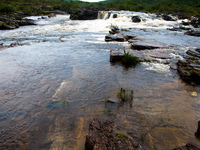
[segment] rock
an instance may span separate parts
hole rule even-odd
[[[167,54],[156,52],[152,52],[154,53],[149,53],[149,56],[154,58],[165,59],[170,59],[171,58],[169,54]]]
[[[192,19],[190,23],[193,27],[198,28],[200,27],[200,17],[198,18],[196,18]]]
[[[86,136],[85,147],[86,150],[127,150],[144,150],[144,149],[139,138],[132,134],[126,134],[115,129],[117,128],[113,120],[107,120],[103,123],[101,122],[97,119],[93,119],[92,123],[90,123],[89,128],[89,132]]]
[[[185,33],[187,35],[200,37],[200,31],[194,31],[192,30]]]
[[[136,50],[147,50],[148,48],[148,50],[160,48],[160,47],[149,44],[145,43],[147,44],[144,43],[144,44],[137,42],[139,43],[132,43],[131,45],[131,49]]]
[[[189,143],[184,146],[175,148],[172,150],[200,150],[200,146],[195,144]]]
[[[70,19],[73,20],[93,20],[98,18],[98,13],[100,10],[104,10],[105,8],[94,7],[90,6],[83,6],[85,7],[81,7],[81,8],[70,15]]]
[[[125,40],[123,36],[121,35],[108,35],[106,36],[105,37],[105,41],[108,42],[113,41],[124,42]]]
[[[117,14],[113,14],[113,18],[117,18]]]
[[[111,29],[111,31],[109,31],[109,34],[113,34],[113,35],[120,32],[119,28],[114,27],[114,28]]]
[[[141,18],[138,16],[132,16],[131,20],[132,18],[132,22],[139,23],[137,22],[141,22]]]
[[[175,21],[177,20],[172,17],[173,16],[167,15],[162,15],[162,19],[166,21]]]
[[[32,25],[36,25],[33,20],[29,19],[25,19],[21,20],[18,20],[19,27],[20,26]]]
[[[110,53],[110,62],[120,62],[122,60],[124,53],[125,52],[115,50],[111,50]]]
[[[177,69],[180,76],[183,80],[191,84],[200,84],[200,49],[195,49],[197,50],[190,50],[185,53],[187,54],[184,58],[186,59],[182,60],[179,60],[177,64]]]
[[[200,137],[200,121],[198,121],[198,126],[197,130],[195,134],[195,136]]]

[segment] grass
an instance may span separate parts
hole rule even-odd
[[[126,67],[130,67],[135,66],[140,63],[140,59],[139,61],[138,57],[134,56],[135,55],[128,53],[130,52],[126,52],[124,49],[124,54],[122,60],[121,59],[122,64],[126,66]]]
[[[134,92],[133,90],[126,90],[123,88],[121,88],[119,93],[118,94],[119,99],[122,101],[133,100],[133,96]]]
[[[117,133],[117,137],[121,139],[123,139],[125,137],[123,133],[118,131],[115,133]]]

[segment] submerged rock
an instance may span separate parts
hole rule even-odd
[[[97,119],[93,119],[92,123],[89,126],[89,132],[86,136],[85,147],[86,150],[112,150],[110,149],[117,150],[142,150],[147,149],[144,145],[144,148],[141,143],[142,143],[138,137],[132,133],[133,134],[127,134],[118,130],[117,129],[116,125],[115,125],[113,120],[107,120],[103,123],[101,122]]]

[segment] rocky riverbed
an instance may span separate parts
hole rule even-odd
[[[0,149],[83,149],[87,146],[91,148],[97,143],[104,138],[106,143],[102,147],[106,144],[116,147],[124,147],[128,145],[132,148],[138,149],[143,148],[168,150],[186,145],[186,147],[196,147],[200,142],[194,134],[197,130],[200,112],[199,103],[200,89],[199,85],[191,85],[180,79],[177,69],[177,61],[188,61],[188,69],[199,69],[192,64],[198,61],[186,60],[195,54],[195,60],[199,53],[199,37],[187,35],[185,28],[190,28],[196,32],[199,29],[187,24],[188,20],[175,19],[170,21],[164,20],[169,18],[156,15],[138,12],[114,11],[99,11],[96,20],[71,20],[69,15],[57,15],[53,17],[42,16],[30,17],[37,25],[25,26],[12,30],[0,30],[0,41],[1,45],[0,58],[0,120],[1,138]],[[110,51],[115,55],[123,56],[124,50],[140,58],[141,63],[133,67],[126,68],[117,60],[110,62]],[[132,22],[137,15],[141,22]],[[126,93],[130,94],[126,100]]]

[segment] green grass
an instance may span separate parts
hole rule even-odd
[[[134,56],[135,55],[128,53],[130,52],[126,52],[124,49],[124,54],[122,60],[121,59],[122,64],[126,66],[126,67],[130,67],[135,66],[140,63],[140,59],[139,61],[138,57]]]

